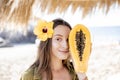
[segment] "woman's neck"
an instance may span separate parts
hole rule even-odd
[[[63,69],[64,69],[64,67],[62,63],[62,60],[54,58],[52,58],[51,63],[51,67],[52,71],[59,71]]]

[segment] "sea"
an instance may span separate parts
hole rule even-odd
[[[89,27],[89,30],[91,34],[91,39],[93,46],[98,46],[105,45],[118,44],[120,45],[120,26],[113,26],[111,27]]]
[[[112,26],[110,27],[88,27],[89,30],[91,34],[91,38],[92,46],[99,46],[104,45],[119,44],[120,46],[120,26]],[[24,36],[20,34],[16,34],[15,36],[11,37],[10,38],[10,34],[8,31],[7,38],[9,37],[9,41],[14,42],[17,44],[24,43],[24,44],[30,42],[30,43],[34,43],[36,39],[35,40],[35,36],[33,36],[33,32],[29,32],[28,35],[29,36]],[[6,37],[5,32],[4,34],[0,34],[0,37]]]

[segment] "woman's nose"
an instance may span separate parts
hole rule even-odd
[[[64,45],[61,46],[65,49],[68,49],[68,41],[64,41],[62,44]]]

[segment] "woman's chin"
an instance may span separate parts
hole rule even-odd
[[[67,56],[62,56],[60,57],[59,55],[59,59],[64,60],[65,60],[69,57]]]
[[[64,60],[68,58],[69,57],[69,53],[58,53],[57,57],[62,60]]]

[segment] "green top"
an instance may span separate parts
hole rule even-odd
[[[20,80],[41,80],[41,78],[42,77],[38,76],[37,71],[37,67],[32,68],[34,67],[29,68],[29,69],[25,71]]]
[[[25,71],[20,80],[43,80],[41,78],[37,73],[37,67],[30,67],[29,69]],[[73,67],[69,67],[68,69],[73,79],[71,80],[78,80],[77,76],[72,68]]]

